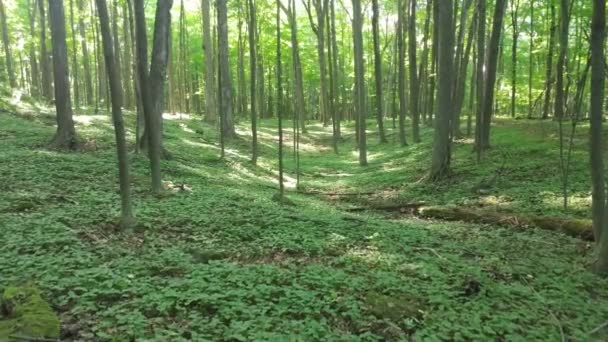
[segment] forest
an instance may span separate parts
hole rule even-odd
[[[0,341],[608,341],[608,199],[604,159],[608,145],[606,88],[606,0],[0,0]]]

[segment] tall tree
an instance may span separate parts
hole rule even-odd
[[[511,117],[515,118],[516,112],[516,96],[517,74],[517,52],[519,32],[518,19],[519,4],[519,0],[511,0],[511,25],[512,31],[511,68],[512,66],[511,73]]]
[[[278,130],[279,146],[278,150],[279,168],[279,194],[282,201],[284,196],[283,157],[283,122],[282,85],[281,43],[281,39],[280,0],[277,0],[276,13],[276,37],[277,41],[276,60],[277,91],[277,98],[276,103],[278,123]]]
[[[227,11],[227,0],[217,0],[218,26],[219,52],[219,67],[221,74],[221,84],[219,90],[221,93],[221,100],[220,104],[221,108],[221,115],[223,115],[223,124],[221,128],[225,138],[230,138],[236,136],[233,118],[232,97],[232,84],[230,71],[229,54]]]
[[[38,2],[39,13],[40,23],[40,62],[41,68],[42,90],[42,94],[48,101],[52,100],[53,94],[52,95],[51,74],[50,59],[47,50],[46,35],[47,31],[46,24],[46,19],[45,0],[37,0]]]
[[[256,105],[256,98],[255,94],[256,90],[256,72],[254,72],[256,65],[256,34],[256,9],[253,0],[247,0],[248,4],[248,23],[250,63],[250,70],[252,71],[250,76],[251,106],[251,119],[252,141],[252,162],[255,166],[257,162],[258,153],[257,140],[257,128]]]
[[[89,52],[88,50],[86,32],[86,28],[83,17],[84,13],[84,0],[78,0],[78,8],[79,16],[78,23],[81,46],[83,61],[85,83],[86,99],[87,105],[93,105],[93,94],[94,96],[92,81]]]
[[[72,71],[73,75],[72,80],[72,85],[74,93],[74,103],[77,108],[80,106],[80,93],[78,75],[77,45],[74,18],[74,0],[70,0],[69,4],[70,14],[70,29],[72,44]]]
[[[216,103],[215,84],[216,86],[215,77],[214,58],[215,56],[213,50],[214,45],[211,36],[210,9],[209,0],[202,0],[203,42],[203,48],[205,63],[205,82],[204,86],[205,92],[205,119],[209,122],[215,122],[217,114]]]
[[[498,57],[501,38],[501,34],[506,3],[507,0],[497,0],[494,11],[492,29],[488,48],[486,81],[485,85],[486,93],[484,96],[484,103],[481,147],[484,149],[489,148],[490,144],[490,125],[493,112],[494,95],[497,72]]]
[[[405,47],[403,35],[404,31],[404,21],[405,21],[403,0],[398,0],[398,9],[397,7],[398,15],[397,35],[398,47],[398,83],[399,105],[399,137],[400,145],[403,146],[407,145],[405,130],[406,103],[405,82]]]
[[[15,73],[13,68],[13,64],[11,52],[11,43],[9,37],[5,6],[2,0],[0,0],[0,25],[2,32],[2,39],[5,57],[6,70],[10,86],[13,88],[17,87]]]
[[[409,12],[408,35],[408,44],[409,48],[408,50],[410,79],[410,111],[412,122],[412,138],[415,144],[416,143],[420,142],[419,119],[419,81],[418,77],[416,51],[417,47],[416,32],[416,0],[409,0]]]
[[[557,29],[556,22],[556,18],[554,0],[549,0],[550,14],[551,21],[550,26],[550,30],[549,45],[547,55],[546,64],[545,87],[544,102],[543,104],[542,119],[547,119],[549,116],[549,110],[553,80],[553,59],[555,43],[555,37]]]
[[[485,85],[485,47],[486,25],[486,0],[477,0],[477,38],[476,47],[477,51],[476,72],[477,93],[476,96],[477,101],[475,135],[475,146],[477,161],[479,162],[481,158],[483,149],[482,144],[482,134],[484,117],[483,113],[484,109]]]
[[[568,0],[560,0],[560,22],[559,45],[559,51],[556,68],[556,86],[554,115],[557,120],[563,119],[565,107],[565,97],[567,96],[564,90],[564,68],[567,63],[566,59],[568,50],[568,38],[570,17],[569,8],[570,5]]]
[[[121,202],[121,227],[126,228],[132,226],[134,220],[132,210],[129,179],[129,167],[124,124],[122,114],[122,92],[118,91],[122,85],[119,77],[117,77],[120,65],[116,64],[116,60],[114,54],[119,52],[114,49],[112,41],[119,38],[116,36],[112,37],[110,29],[109,17],[106,0],[96,0],[100,24],[100,31],[102,38],[104,57],[110,83],[110,93],[112,105],[112,115],[114,126],[118,161]]]
[[[383,108],[383,93],[382,58],[380,50],[380,46],[379,27],[378,23],[379,19],[379,15],[378,0],[372,0],[372,7],[373,13],[372,20],[373,38],[374,60],[375,81],[376,93],[375,106],[376,104],[376,116],[379,134],[380,143],[385,143],[387,142],[384,129],[383,120],[384,115]]]
[[[32,0],[28,0],[27,4],[27,8],[29,27],[29,32],[31,40],[29,46],[30,71],[31,75],[31,85],[30,93],[33,98],[38,98],[40,91],[40,73],[38,67],[35,44],[36,35],[35,28],[35,18],[37,5],[32,4]]]
[[[534,65],[533,61],[534,53],[534,40],[535,36],[534,15],[534,0],[530,0],[530,17],[529,40],[529,49],[528,72],[528,119],[531,119],[533,116],[533,110],[532,89],[533,75]]]
[[[50,23],[52,38],[53,67],[57,128],[55,136],[51,142],[51,147],[55,148],[72,150],[77,148],[78,143],[72,114],[72,110],[70,96],[70,88],[68,62],[68,53],[66,41],[65,15],[64,13],[63,0],[49,0],[49,9]]]
[[[365,100],[365,75],[363,55],[362,21],[361,6],[360,0],[352,0],[353,10],[353,18],[352,20],[355,70],[355,108],[358,125],[358,130],[357,134],[359,138],[359,163],[362,167],[367,165],[366,129]]]
[[[449,171],[451,156],[450,123],[452,116],[453,61],[454,30],[452,29],[454,5],[452,0],[444,0],[439,2],[438,7],[438,21],[434,22],[438,30],[438,85],[437,98],[438,104],[435,125],[431,168],[430,173],[430,180],[436,180],[446,177]]]
[[[603,154],[603,136],[602,129],[605,76],[605,57],[606,15],[606,0],[593,0],[593,14],[591,28],[591,49],[592,53],[591,66],[592,70],[591,75],[590,119],[591,124],[590,137],[590,161],[592,184],[592,215],[595,240],[598,244],[598,259],[595,265],[595,270],[604,275],[608,274],[608,218],[606,214],[608,207],[606,201]]]

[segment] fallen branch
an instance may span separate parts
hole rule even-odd
[[[604,328],[608,326],[608,321],[606,321],[595,328],[588,332],[589,335],[592,335],[598,332]]]
[[[383,205],[374,205],[367,207],[359,207],[347,208],[344,210],[351,212],[370,210],[391,211],[408,212],[417,211],[421,208],[425,207],[428,204],[425,202],[412,202],[410,203],[391,204]]]
[[[460,221],[487,224],[495,224],[504,226],[525,228],[530,227],[535,227],[546,230],[558,231],[570,236],[580,238],[587,241],[593,241],[593,233],[591,220],[571,219],[543,216],[532,216],[508,214],[492,211],[452,206],[442,207],[437,206],[435,207],[424,207],[419,210],[419,215],[424,218],[431,218],[449,221]]]

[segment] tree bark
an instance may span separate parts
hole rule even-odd
[[[417,47],[416,34],[416,0],[409,0],[409,8],[408,41],[409,50],[408,51],[410,78],[410,111],[412,122],[412,127],[413,131],[412,138],[414,143],[418,143],[421,141],[420,137],[419,120],[420,122],[419,113],[419,79],[418,79],[416,51]]]
[[[488,48],[488,54],[487,77],[485,85],[486,91],[484,98],[483,127],[482,142],[481,146],[484,150],[490,147],[490,127],[493,110],[494,95],[497,72],[497,67],[500,42],[503,21],[506,3],[506,0],[497,0],[495,8],[491,36]]]
[[[44,0],[37,0],[38,2],[40,22],[40,50],[41,48],[40,56],[42,87],[42,92],[43,96],[48,100],[46,101],[51,101],[53,97],[52,91],[51,78],[51,72],[49,56],[47,50],[46,35],[47,31],[46,26],[46,17],[45,4]]]
[[[429,179],[433,181],[441,179],[447,176],[449,171],[451,156],[450,125],[452,114],[453,61],[454,33],[452,28],[453,18],[453,0],[443,0],[438,5],[438,22],[434,22],[438,30],[438,84],[437,99],[438,103],[434,135],[431,170]]]
[[[602,128],[605,79],[605,55],[604,48],[606,32],[606,5],[605,0],[593,0],[593,13],[591,31],[591,69],[590,121],[591,125],[590,134],[590,162],[592,186],[592,213],[594,237],[598,244],[598,259],[595,265],[595,271],[603,275],[608,274],[608,227],[607,208],[605,188],[603,154],[603,137]]]
[[[214,45],[211,36],[210,11],[209,0],[202,0],[203,32],[203,48],[205,63],[205,120],[209,122],[215,122],[217,115],[215,85],[214,59],[215,57],[213,50]]]
[[[387,142],[384,129],[383,120],[384,116],[383,107],[383,90],[382,85],[383,81],[382,70],[382,59],[380,51],[380,42],[378,22],[379,20],[379,15],[378,0],[372,0],[372,4],[373,14],[372,18],[373,38],[374,62],[374,70],[376,93],[376,99],[375,103],[376,107],[376,116],[379,134],[380,143],[385,143]]]
[[[257,65],[256,58],[257,57],[255,35],[257,29],[256,22],[256,12],[253,0],[247,0],[248,4],[248,20],[249,18],[248,27],[250,62],[250,70],[252,71],[250,76],[251,106],[251,120],[252,142],[252,162],[255,166],[257,163],[257,127],[256,104],[256,98],[255,94],[256,90],[256,74],[255,70]]]
[[[359,150],[359,163],[362,167],[367,165],[366,129],[365,100],[365,74],[363,57],[362,18],[360,0],[352,0],[353,10],[353,37],[354,51],[355,73],[355,107],[358,124]]]
[[[53,47],[52,51],[53,55],[53,71],[55,87],[55,103],[57,115],[57,131],[50,145],[54,148],[74,150],[78,145],[74,123],[72,115],[72,110],[70,96],[70,88],[68,62],[68,54],[66,40],[65,17],[63,4],[63,0],[49,0],[49,13]]]
[[[4,49],[5,57],[6,70],[9,82],[11,88],[16,88],[17,84],[14,70],[11,52],[11,44],[9,36],[5,7],[2,0],[0,0],[0,24],[2,31],[2,40]]]
[[[120,65],[116,63],[115,53],[120,53],[116,50],[113,51],[113,40],[119,39],[115,34],[114,39],[110,32],[110,25],[106,0],[96,0],[100,24],[100,31],[102,38],[104,57],[110,83],[110,94],[112,105],[112,115],[114,126],[117,152],[119,173],[119,177],[121,201],[121,225],[123,229],[131,227],[134,219],[132,211],[129,178],[129,167],[124,124],[122,114],[122,94],[119,90],[122,86],[118,73]]]
[[[556,68],[556,87],[554,115],[557,120],[563,120],[565,103],[564,80],[564,70],[566,63],[568,44],[569,18],[569,0],[560,0],[560,23],[559,46],[559,53]]]
[[[218,24],[219,46],[219,66],[221,75],[221,87],[220,85],[221,99],[220,105],[221,107],[221,115],[223,115],[223,124],[221,128],[225,138],[231,138],[236,136],[233,118],[232,97],[232,84],[230,70],[228,42],[227,11],[227,0],[217,0]]]
[[[94,93],[92,82],[92,77],[91,73],[89,52],[88,50],[86,34],[86,27],[84,23],[83,17],[84,11],[84,5],[83,0],[78,0],[78,7],[79,17],[78,21],[79,33],[81,41],[81,47],[83,58],[84,76],[85,80],[86,102],[87,105],[92,105],[94,101],[93,99]]]
[[[398,82],[399,104],[399,140],[401,146],[406,146],[407,144],[405,132],[406,100],[405,85],[405,50],[403,34],[404,32],[404,20],[405,20],[403,12],[404,11],[403,0],[398,0],[398,27],[397,31],[398,49]]]
[[[550,103],[553,80],[552,70],[553,66],[553,58],[555,42],[555,37],[557,29],[556,25],[555,14],[555,6],[553,0],[549,0],[550,6],[550,13],[551,20],[550,29],[549,46],[547,56],[546,64],[545,87],[545,93],[542,116],[542,119],[547,119],[549,116],[549,107]]]
[[[477,161],[479,163],[481,159],[483,147],[482,148],[483,124],[484,118],[483,111],[484,113],[485,81],[485,56],[486,16],[486,0],[478,0],[477,6],[477,43],[476,47],[477,51],[477,62],[476,66],[477,84],[477,102],[476,115],[475,138],[475,146]]]
[[[72,42],[72,75],[73,73],[72,81],[72,85],[74,93],[74,103],[77,108],[80,107],[80,93],[78,73],[77,46],[76,37],[76,33],[74,21],[74,0],[70,0],[69,4],[70,14],[70,30]]]
[[[31,0],[28,0],[27,7],[28,5],[28,14],[29,30],[31,41],[29,45],[29,49],[30,69],[31,76],[30,93],[33,98],[38,98],[40,94],[41,83],[40,85],[40,72],[38,68],[37,56],[36,55],[35,43],[34,42],[36,37],[35,28],[35,23],[36,7]]]

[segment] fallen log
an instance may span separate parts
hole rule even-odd
[[[452,206],[434,206],[430,207],[423,207],[418,211],[419,217],[444,220],[449,221],[459,221],[486,224],[494,224],[504,226],[524,228],[531,227],[561,232],[567,235],[589,241],[593,241],[593,233],[591,220],[576,219],[570,219],[558,217],[526,215],[521,214],[517,215],[510,213],[502,213],[494,211],[482,210],[471,208]]]

